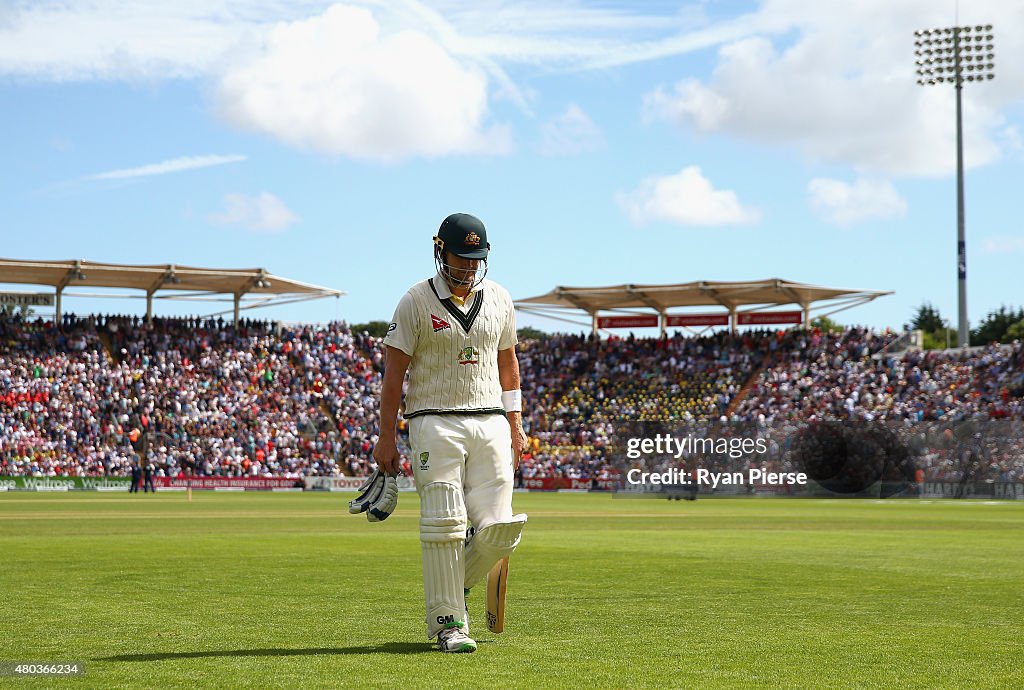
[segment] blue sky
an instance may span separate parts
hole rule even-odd
[[[958,10],[953,0],[698,2],[281,2],[274,0],[184,0],[180,2],[43,2],[0,4],[0,201],[4,257],[269,269],[274,274],[342,290],[347,297],[249,313],[292,321],[387,320],[406,287],[432,273],[431,238],[442,218],[457,210],[476,214],[487,224],[493,248],[490,273],[518,299],[547,292],[551,287],[776,278],[827,285],[892,290],[897,294],[836,316],[840,322],[899,327],[924,300],[956,322],[954,89],[914,83],[913,30],[954,25]],[[976,0],[959,8],[959,24],[994,24],[996,79],[964,87],[969,303],[972,324],[998,305],[1024,303],[1023,230],[1024,0]],[[68,310],[143,313],[145,302],[72,298]],[[157,302],[156,313],[211,313],[214,305]],[[525,315],[519,323],[557,331],[567,326]]]

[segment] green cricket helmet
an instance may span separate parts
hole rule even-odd
[[[454,286],[475,288],[482,282],[487,271],[487,259],[490,247],[485,226],[479,219],[472,215],[463,213],[455,213],[448,216],[442,223],[437,234],[433,237],[435,264],[440,274]],[[481,260],[483,270],[467,271],[463,269],[452,269],[449,264],[446,252],[462,258]]]

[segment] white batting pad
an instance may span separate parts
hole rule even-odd
[[[464,562],[464,541],[467,524],[465,508],[461,491],[451,484],[434,483],[426,485],[421,491],[421,535],[427,627],[428,637],[432,638],[448,623],[455,621],[465,622],[465,605],[463,584]]]
[[[512,517],[510,521],[494,523],[476,532],[466,549],[465,558],[466,564],[464,586],[469,589],[482,579],[487,574],[497,561],[511,554],[519,544],[527,519],[527,514],[517,514]]]
[[[453,485],[445,483],[432,483],[423,487],[420,493],[421,501],[421,517],[420,522],[421,542],[464,541],[467,524],[466,510],[461,490]]]

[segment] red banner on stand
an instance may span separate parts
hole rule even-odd
[[[702,314],[688,314],[666,315],[666,327],[672,327],[714,326],[725,326],[729,324],[729,315],[720,313],[706,313]]]
[[[802,311],[779,311],[775,312],[755,312],[741,313],[737,314],[737,321],[738,325],[765,325],[788,324],[798,324],[802,323],[803,315]]]
[[[604,329],[609,328],[629,328],[652,327],[658,327],[658,315],[636,315],[634,316],[615,316],[599,317],[597,320],[598,328]]]

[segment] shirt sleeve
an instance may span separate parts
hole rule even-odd
[[[516,327],[516,321],[514,305],[510,295],[506,290],[503,295],[507,311],[504,325],[499,339],[498,350],[504,350],[514,347],[518,342]]]
[[[411,293],[406,293],[397,306],[391,323],[389,324],[388,331],[383,341],[385,345],[397,348],[412,357],[417,345],[419,333],[413,300]]]

